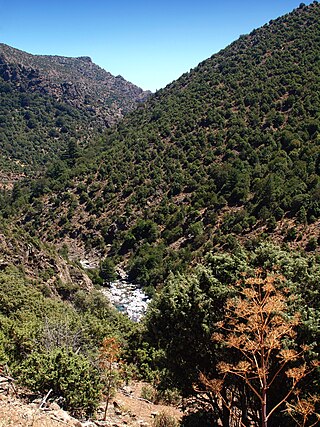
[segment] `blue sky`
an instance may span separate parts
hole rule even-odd
[[[69,56],[90,56],[94,62],[115,75],[119,75],[145,89],[155,90],[163,87],[210,56],[228,45],[242,34],[246,34],[271,20],[291,11],[300,5],[300,0],[184,0],[163,0],[159,1],[145,0],[15,0],[0,0],[1,19],[0,24],[0,41],[30,53]],[[303,1],[308,5],[312,1]]]

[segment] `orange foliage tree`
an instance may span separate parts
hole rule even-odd
[[[232,411],[231,404],[226,398],[226,377],[232,375],[241,379],[258,400],[260,408],[261,427],[266,427],[271,416],[294,395],[299,397],[298,383],[309,373],[319,365],[318,361],[306,362],[306,355],[309,350],[306,346],[298,349],[295,344],[296,330],[301,321],[298,313],[290,315],[288,310],[286,289],[279,290],[279,284],[284,281],[284,277],[277,275],[268,275],[259,270],[254,278],[247,278],[237,283],[239,288],[236,297],[227,300],[225,319],[216,325],[218,329],[213,335],[212,339],[235,351],[237,361],[233,363],[222,361],[218,364],[217,369],[222,374],[220,378],[210,379],[201,374],[201,380],[205,387],[219,397],[220,401]],[[268,404],[268,396],[277,379],[285,373],[288,384],[283,391],[279,390],[279,398],[276,403]],[[296,406],[291,406],[291,414]],[[242,419],[241,425],[245,425]]]
[[[114,394],[121,381],[121,362],[120,357],[121,349],[120,345],[118,341],[115,337],[105,337],[102,342],[99,354],[99,366],[101,370],[104,387],[104,393],[106,400],[106,404],[104,414],[104,420],[106,420],[106,416],[110,400]]]

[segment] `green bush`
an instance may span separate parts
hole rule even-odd
[[[0,366],[6,364],[9,360],[8,356],[6,352],[6,348],[8,345],[8,341],[3,331],[0,331]],[[1,321],[0,324],[2,323]]]
[[[178,389],[166,389],[158,393],[159,397],[159,399],[162,403],[170,405],[179,405],[181,402],[181,395]]]
[[[101,262],[99,275],[104,281],[111,282],[115,280],[117,276],[114,263],[110,258],[107,258]]]
[[[148,384],[146,384],[142,386],[141,393],[141,398],[145,399],[151,402],[156,403],[157,399],[157,393],[155,389],[152,385]]]
[[[89,361],[85,356],[66,349],[54,349],[53,351],[45,353],[35,352],[28,356],[18,369],[19,379],[22,383],[33,391],[45,394],[52,388],[51,397],[63,397],[63,406],[72,412],[78,414],[92,414],[98,404],[100,395],[101,387],[98,371]]]

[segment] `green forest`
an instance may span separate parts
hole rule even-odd
[[[43,172],[44,166],[63,155],[69,145],[74,141],[88,139],[85,130],[90,121],[90,114],[86,115],[66,104],[57,102],[51,97],[25,91],[17,91],[15,85],[0,78],[0,124],[1,172],[14,171],[21,174],[34,175]]]
[[[37,92],[31,92],[0,76],[0,178],[15,174],[11,187],[5,185],[5,177],[0,188],[0,366],[6,366],[21,383],[36,392],[62,396],[64,407],[79,416],[92,416],[103,395],[108,403],[112,389],[133,379],[148,381],[154,390],[154,399],[168,403],[183,402],[184,415],[179,425],[186,427],[228,426],[312,426],[320,424],[319,366],[320,192],[320,5],[315,1],[273,21],[240,38],[137,106],[113,126],[92,126],[92,114]],[[119,266],[125,270],[129,281],[141,286],[151,299],[145,317],[135,323],[114,308],[100,290],[117,277]],[[97,260],[96,269],[86,270],[81,266],[80,254]]]

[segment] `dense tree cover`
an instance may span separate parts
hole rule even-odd
[[[98,363],[98,350],[104,338],[108,336],[117,337],[123,349],[133,327],[130,321],[111,307],[107,299],[98,291],[86,292],[74,285],[69,288],[73,290],[67,294],[67,301],[51,294],[49,287],[26,278],[22,271],[8,265],[0,274],[0,366],[7,363],[13,375],[32,390],[43,394],[52,389],[52,397],[63,397],[63,405],[74,413],[92,413],[102,397],[103,380]]]
[[[295,313],[300,313],[300,319],[296,324],[296,335],[284,334],[287,340],[282,342],[283,349],[290,348],[299,351],[299,346],[308,345],[300,364],[309,366],[311,373],[301,378],[299,388],[305,398],[317,392],[319,384],[319,371],[312,368],[312,359],[319,360],[319,286],[320,266],[319,257],[306,255],[296,252],[289,252],[270,244],[262,244],[250,251],[239,249],[232,253],[213,253],[207,255],[205,264],[198,267],[192,276],[175,275],[170,278],[162,291],[154,298],[146,319],[146,339],[156,351],[162,387],[178,387],[185,396],[194,395],[206,410],[210,408],[209,414],[217,422],[218,418],[225,426],[230,426],[230,414],[226,407],[221,406],[221,396],[216,400],[217,390],[208,389],[208,380],[204,388],[203,377],[211,380],[218,377],[222,366],[236,366],[243,358],[243,353],[223,344],[227,339],[212,340],[212,334],[221,336],[221,321],[227,320],[234,323],[236,319],[245,320],[239,310],[235,313],[238,317],[234,319],[226,303],[232,296],[237,303],[242,292],[247,293],[248,299],[252,298],[252,292],[244,290],[244,277],[254,276],[257,266],[262,271],[269,271],[274,277],[283,276],[278,292],[286,292],[287,315],[282,307],[285,322],[289,323]],[[224,375],[223,397],[228,403],[238,407],[243,416],[242,421],[246,426],[249,418],[259,425],[262,419],[255,419],[260,403],[252,389],[235,378]],[[279,370],[268,392],[268,410],[278,404],[291,388],[291,377]],[[273,413],[268,425],[296,425],[287,414],[283,404],[282,409]],[[275,373],[281,365],[281,359],[273,356],[270,360],[270,372]],[[297,361],[288,359],[289,350],[285,355],[287,359],[288,368],[298,368]],[[274,300],[270,307],[273,317],[281,302]],[[233,326],[230,333],[244,333],[246,329]],[[241,343],[234,338],[232,343]],[[252,383],[256,381],[252,374]],[[253,311],[247,315],[254,315]]]
[[[111,256],[116,264],[122,257],[131,258],[129,269],[131,277],[145,285],[156,285],[171,271],[182,271],[191,259],[199,258],[209,249],[218,245],[233,247],[237,236],[251,237],[273,235],[279,240],[310,250],[317,246],[318,236],[314,231],[319,220],[319,89],[319,4],[315,2],[309,6],[303,6],[238,40],[153,96],[100,140],[92,141],[90,148],[79,152],[71,141],[63,158],[51,165],[45,178],[35,183],[24,182],[16,186],[9,202],[3,201],[6,216],[26,203],[22,221],[31,234],[40,232],[49,241],[63,240],[70,237],[84,243],[88,251],[94,249]]]
[[[1,160],[1,170],[7,169],[22,172],[34,173],[50,162],[69,149],[72,143],[83,145],[83,143],[93,131],[89,133],[86,129],[90,127],[90,114],[81,111],[63,102],[59,102],[49,95],[33,93],[26,89],[18,88],[13,82],[5,81],[0,75],[0,138]]]

